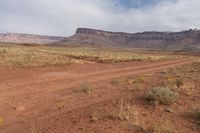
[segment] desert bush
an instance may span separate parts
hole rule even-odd
[[[172,103],[176,101],[178,97],[178,94],[174,92],[169,88],[165,87],[155,87],[153,88],[147,93],[146,98],[148,101],[154,102],[157,102],[161,104],[165,104],[167,105]]]

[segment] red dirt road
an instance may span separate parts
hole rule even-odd
[[[116,78],[125,77],[131,75],[136,75],[156,71],[175,66],[187,64],[194,61],[190,59],[179,59],[179,60],[160,62],[136,62],[113,64],[93,64],[73,65],[66,68],[52,68],[30,69],[13,69],[11,70],[3,68],[0,69],[0,116],[3,120],[3,122],[0,126],[0,133],[27,133],[35,131],[34,126],[33,126],[35,122],[43,125],[48,125],[48,123],[41,123],[44,121],[59,114],[70,111],[76,109],[89,106],[89,105],[101,102],[123,94],[123,90],[116,90],[104,88],[96,90],[95,94],[88,96],[84,94],[79,92],[81,84],[85,83],[94,84],[103,84],[104,81],[108,81]],[[21,107],[19,106],[26,107],[18,112],[16,108]],[[59,110],[60,106],[65,107],[61,110]],[[56,130],[53,132],[60,132],[60,130]],[[54,131],[52,130],[47,132],[50,133]],[[43,131],[36,131],[39,132],[45,132]]]

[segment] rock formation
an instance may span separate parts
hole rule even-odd
[[[64,37],[48,36],[37,35],[27,34],[10,33],[5,33],[7,34],[0,34],[0,42],[8,43],[12,43],[27,44],[48,44],[56,42],[61,40],[65,38]]]
[[[66,38],[53,44],[54,45],[63,45],[61,46],[70,45],[81,45],[88,46],[105,47],[109,47],[130,48],[139,48],[160,49],[167,50],[180,51],[188,51],[199,52],[200,50],[200,31],[198,30],[191,30],[179,32],[150,32],[134,33],[112,32],[105,31],[101,30],[90,29],[84,28],[78,28],[76,31],[75,35]]]

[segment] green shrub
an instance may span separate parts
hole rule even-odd
[[[166,87],[156,87],[154,88],[153,88],[147,93],[146,98],[149,101],[153,102],[157,102],[161,104],[165,104],[167,105],[172,103],[176,101],[178,97],[178,94],[174,92],[170,89]]]

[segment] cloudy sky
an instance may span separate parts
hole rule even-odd
[[[200,28],[200,0],[0,0],[0,32],[3,33],[8,32],[27,33],[36,34],[53,35],[57,35],[66,36],[74,34],[75,30],[79,27],[83,27],[107,30],[114,31],[129,32],[154,31],[174,31],[185,30],[191,28]]]

